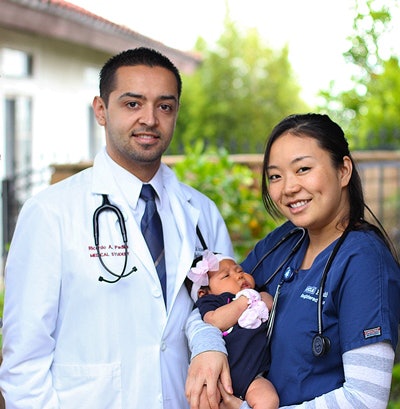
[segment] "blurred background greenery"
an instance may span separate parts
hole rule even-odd
[[[213,146],[223,146],[231,153],[262,153],[265,138],[270,129],[286,115],[310,110],[327,113],[344,128],[352,149],[400,149],[400,74],[399,57],[385,47],[385,41],[393,26],[391,18],[393,12],[399,8],[398,0],[354,0],[354,20],[352,32],[348,34],[349,49],[344,51],[343,56],[353,76],[350,89],[338,91],[333,77],[328,89],[319,91],[318,106],[308,106],[301,98],[301,89],[288,58],[288,48],[273,49],[264,44],[256,29],[241,30],[226,16],[223,34],[215,44],[209,45],[200,37],[197,42],[196,49],[202,57],[202,63],[195,73],[184,77],[182,100],[176,133],[169,149],[169,154],[182,154],[187,146],[200,139]],[[319,58],[317,51],[315,58]]]

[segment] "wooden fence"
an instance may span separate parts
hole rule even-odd
[[[365,199],[368,205],[379,219],[400,249],[400,151],[355,151],[353,156],[360,173],[363,183]],[[263,155],[259,154],[236,154],[230,156],[232,161],[250,167],[255,173],[257,179],[255,184],[259,186],[262,169]],[[79,171],[91,166],[91,162],[73,164],[65,164],[53,165],[53,171],[51,179],[51,183],[55,183]],[[163,162],[172,167],[178,162],[182,160],[183,156],[178,155],[176,156],[164,156]]]

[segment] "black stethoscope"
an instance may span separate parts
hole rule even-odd
[[[331,253],[323,270],[319,288],[317,307],[317,316],[318,330],[312,341],[312,351],[315,357],[322,357],[329,351],[331,343],[330,339],[323,334],[322,310],[323,304],[323,296],[324,288],[327,276],[333,261],[340,247],[344,241],[349,231],[347,228],[336,243]],[[269,250],[265,253],[252,269],[250,273],[252,275],[256,269],[260,266],[262,262],[282,244],[296,234],[300,234],[300,237],[294,245],[287,256],[266,281],[258,288],[262,288],[269,284],[272,280],[299,249],[306,236],[306,232],[304,228],[296,227],[291,230],[285,235]],[[280,289],[283,283],[292,281],[294,274],[292,269],[288,266],[283,273],[282,278],[277,287],[274,297],[273,307],[270,313],[267,324],[267,342],[269,343],[271,337],[276,311],[276,307]]]
[[[103,200],[101,205],[94,211],[93,218],[93,236],[98,258],[101,264],[106,271],[113,276],[117,278],[113,280],[108,280],[101,276],[97,277],[99,281],[109,283],[115,283],[137,271],[137,267],[134,265],[130,271],[126,272],[128,256],[128,247],[127,245],[128,241],[125,221],[121,210],[116,206],[111,204],[106,194],[102,194]],[[120,230],[124,245],[125,250],[124,259],[124,264],[121,273],[117,274],[108,268],[105,264],[100,253],[99,238],[99,215],[105,211],[110,211],[116,214],[118,223],[120,227]],[[205,241],[198,226],[196,226],[196,232],[204,251],[207,248]]]
[[[94,241],[97,253],[98,258],[100,262],[103,267],[108,273],[116,278],[113,280],[108,280],[101,276],[98,277],[98,280],[103,282],[110,283],[115,283],[124,278],[137,271],[136,265],[135,267],[134,265],[130,271],[126,272],[128,256],[127,238],[127,234],[125,221],[123,215],[121,211],[117,206],[113,205],[109,202],[108,195],[102,194],[103,200],[101,205],[94,211],[93,218],[93,231]],[[110,211],[116,214],[122,237],[124,245],[125,251],[124,260],[124,264],[122,270],[120,274],[116,274],[106,266],[103,260],[100,252],[99,239],[99,218],[100,214],[105,211]]]

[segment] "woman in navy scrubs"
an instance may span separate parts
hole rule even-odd
[[[361,182],[342,129],[326,115],[306,114],[288,116],[274,128],[267,143],[264,159],[262,187],[263,200],[267,210],[272,216],[284,216],[288,221],[261,240],[242,264],[245,271],[253,271],[257,286],[262,286],[286,258],[299,239],[299,234],[293,234],[263,261],[262,257],[283,237],[296,226],[305,229],[305,237],[297,251],[268,283],[265,290],[273,294],[281,282],[271,342],[271,364],[268,377],[277,390],[282,408],[387,408],[400,316],[400,269],[397,255],[387,235],[364,202]],[[239,400],[230,394],[223,354],[213,352],[213,371],[204,369],[211,366],[210,353],[200,354],[193,359],[188,378],[186,390],[192,409],[196,409],[200,391],[200,382],[207,385],[209,397],[213,408],[212,386],[216,383],[215,376],[220,374],[220,392],[223,399],[218,408],[248,408],[247,403]],[[288,269],[292,272],[283,279],[283,272]],[[321,281],[324,271],[326,276],[321,292]],[[368,214],[370,222],[364,218],[365,208]],[[190,337],[191,324],[187,330]],[[330,268],[326,268],[329,258]]]

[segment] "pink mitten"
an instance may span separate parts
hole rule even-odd
[[[268,319],[268,309],[265,303],[261,299],[260,294],[256,291],[251,289],[241,290],[238,294],[237,292],[235,299],[238,299],[241,295],[245,296],[249,299],[248,303],[249,305],[247,309],[243,312],[239,318],[238,323],[241,327],[249,329],[253,329],[257,328],[264,322]]]

